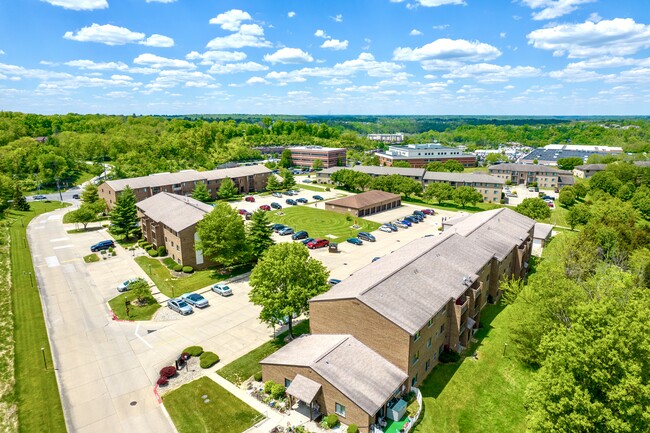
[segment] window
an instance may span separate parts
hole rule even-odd
[[[411,385],[412,387],[416,387],[415,386],[417,382],[417,374],[412,378]]]
[[[425,371],[428,371],[430,367],[430,361],[428,361],[430,360],[426,361],[425,367]]]
[[[419,358],[419,349],[418,352],[417,350],[413,356],[413,358],[412,363],[414,364],[418,362]]]
[[[414,341],[418,341],[421,335],[421,333],[419,330],[414,336]]]
[[[431,346],[431,339],[430,337],[427,341],[427,348],[430,348]]]
[[[286,378],[284,380],[284,384],[285,388],[288,388],[290,385],[292,381]]]
[[[440,355],[442,354],[444,349],[444,345],[440,345],[439,347],[438,354]]]
[[[440,328],[440,333],[443,334],[444,332],[444,324],[442,324]]]
[[[431,327],[433,323],[433,319],[429,319],[428,323],[428,327]]]
[[[345,406],[338,403],[335,403],[335,413],[340,416],[345,417],[346,415],[346,410]]]

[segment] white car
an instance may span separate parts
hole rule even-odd
[[[229,296],[233,294],[232,290],[226,285],[224,284],[216,284],[212,286],[212,290],[222,296]]]
[[[379,229],[384,232],[391,233],[392,231],[390,227],[386,225],[381,225]]]
[[[120,283],[117,287],[117,291],[120,292],[125,292],[129,290],[130,290],[131,283],[132,284],[136,282],[141,280],[141,278],[133,278]]]

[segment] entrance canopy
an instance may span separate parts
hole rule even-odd
[[[302,375],[298,374],[294,379],[286,390],[286,393],[306,403],[311,404],[321,389],[322,388],[320,384]]]

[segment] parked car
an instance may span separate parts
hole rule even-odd
[[[80,199],[80,198],[79,194],[73,194],[72,198],[75,199]]]
[[[278,231],[278,234],[282,236],[289,235],[294,233],[294,230],[290,227],[284,227]]]
[[[312,183],[312,180],[308,179],[304,179],[303,182],[304,183],[308,183],[306,184]]]
[[[387,225],[383,225],[379,227],[379,230],[384,231],[382,232],[392,233],[393,230],[388,226]]]
[[[314,238],[307,238],[300,241],[305,245],[306,245],[311,242],[315,240]]]
[[[277,209],[282,209],[282,207],[279,203],[275,202],[272,202],[270,206],[272,207],[270,208]]]
[[[388,227],[394,232],[398,231],[398,228],[396,224],[390,223],[385,223],[384,225]]]
[[[372,260],[372,262],[374,262],[380,259],[380,257],[374,257]]]
[[[308,203],[308,200],[305,198],[299,198],[295,200],[297,201],[296,202],[304,204]]]
[[[325,239],[314,239],[314,240],[306,244],[306,246],[310,249],[314,249],[318,248],[327,247],[329,244],[329,240]]]
[[[287,199],[286,202],[286,204],[292,205],[296,205],[298,204],[296,200],[291,199]]]
[[[411,224],[415,224],[419,223],[419,219],[418,218],[411,215],[407,216],[408,217],[403,218],[403,221],[407,221],[413,223]]]
[[[359,246],[363,245],[363,241],[361,239],[357,238],[351,238],[347,239],[347,242],[358,246]]]
[[[272,195],[273,197],[280,198],[282,197],[282,194],[279,192],[273,192]]]
[[[421,212],[427,215],[435,215],[435,211],[432,209],[422,209]]]
[[[299,190],[289,190],[291,191],[293,195],[295,195],[299,194]]]
[[[328,284],[333,285],[335,285],[341,282],[341,280],[339,279],[329,279],[328,282]]]
[[[395,224],[397,227],[405,229],[409,227],[411,226],[409,224],[408,226],[405,222],[401,221],[396,221]]]
[[[315,200],[323,200],[325,199],[321,196],[319,195],[315,195],[311,197]]]
[[[555,199],[554,197],[546,195],[545,195],[541,198],[545,200],[545,201],[550,200],[554,201]]]
[[[248,202],[255,202],[255,198],[251,196],[247,196],[246,198],[245,196],[245,201]]]
[[[185,300],[189,305],[199,308],[204,308],[209,306],[209,302],[202,295],[195,293],[186,293],[181,295],[181,299]]]
[[[308,232],[306,231],[298,231],[291,236],[292,238],[292,240],[297,240],[304,239],[308,237]]]
[[[284,191],[282,194],[290,196],[292,196],[295,194],[290,190],[286,190],[288,191]]]
[[[425,213],[419,210],[415,210],[413,213],[414,215],[418,215],[419,216],[423,219],[424,219],[428,216]]]
[[[182,315],[187,315],[193,313],[192,307],[184,300],[180,298],[174,298],[168,300],[167,306],[173,311],[175,311]]]
[[[547,202],[547,204],[550,208],[554,208],[554,204],[551,200],[551,202]]]
[[[117,291],[120,292],[124,292],[128,291],[132,287],[130,287],[133,283],[143,280],[140,278],[133,278],[120,283],[117,287]]]
[[[222,296],[230,296],[233,294],[232,289],[230,289],[228,285],[222,284],[214,284],[212,287],[212,291]]]
[[[417,221],[418,223],[423,221],[424,219],[421,215],[417,214],[413,214],[408,217]]]
[[[259,209],[265,211],[270,211],[271,209],[272,208],[268,205],[261,205],[260,204]]]
[[[241,215],[244,215],[248,213],[249,212],[245,209],[238,209],[238,213]]]
[[[36,195],[35,197],[34,195],[34,200],[45,200],[48,198],[44,195]]]
[[[95,244],[90,247],[91,252],[96,252],[104,250],[108,250],[110,248],[115,247],[115,244],[113,240],[104,240]]]
[[[284,228],[286,228],[286,226],[282,224],[277,223],[272,225],[271,226],[272,230],[276,232]]]
[[[365,232],[359,232],[357,235],[358,238],[371,242],[375,242],[376,240],[374,236],[369,233]]]

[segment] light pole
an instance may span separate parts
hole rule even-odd
[[[58,192],[60,197],[60,201],[63,202],[62,195],[60,188],[60,186],[59,182],[60,178],[58,177],[56,178],[57,190]]]

